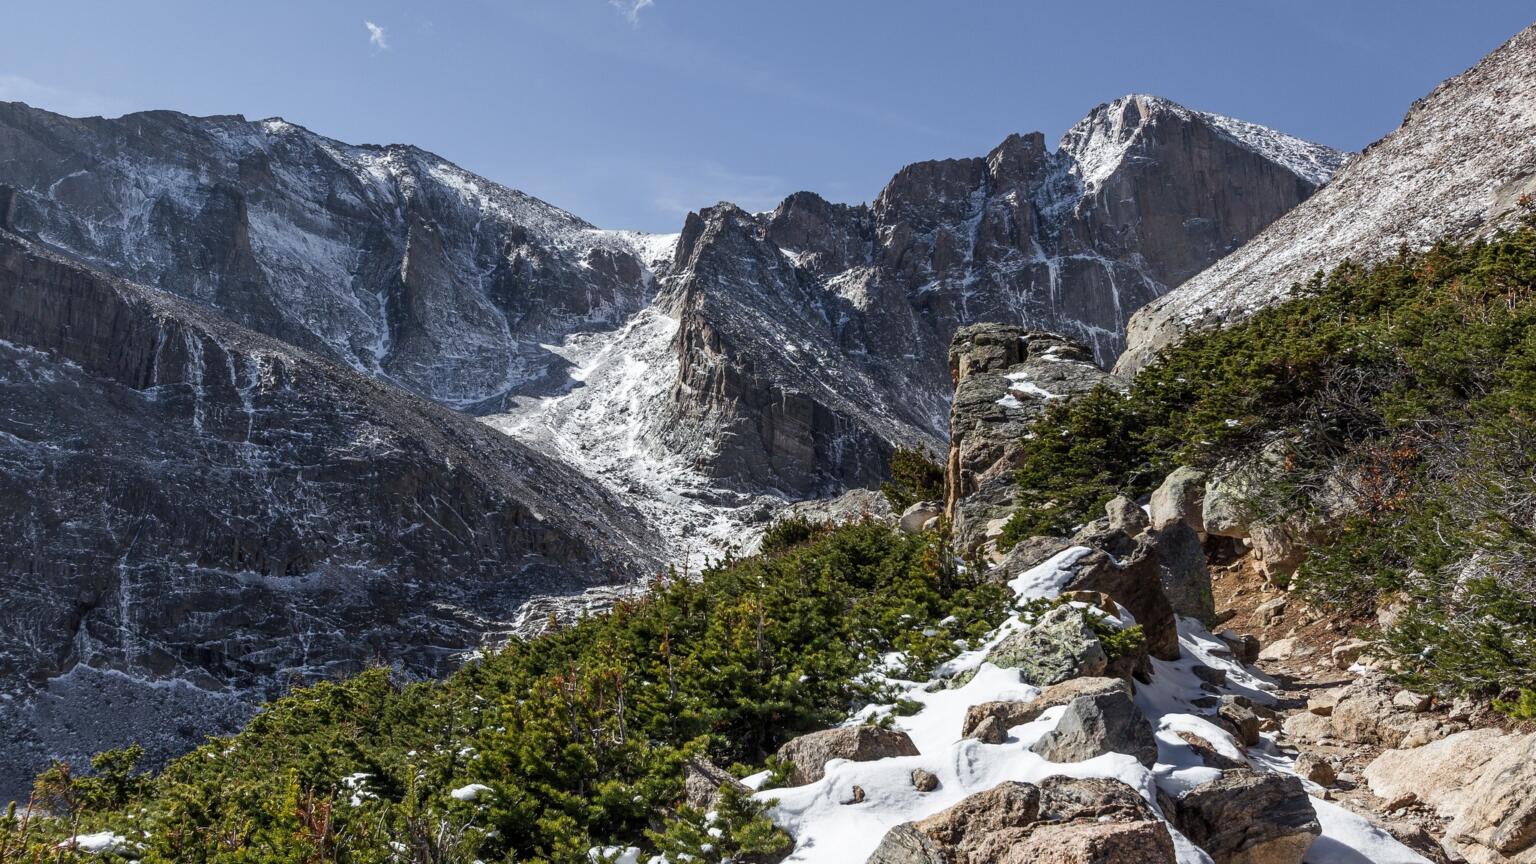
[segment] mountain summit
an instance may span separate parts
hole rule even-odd
[[[1116,370],[1129,375],[1146,364],[1159,350],[1188,330],[1237,321],[1285,296],[1293,285],[1349,259],[1361,262],[1385,258],[1403,247],[1422,248],[1438,240],[1465,238],[1511,224],[1519,216],[1521,196],[1536,195],[1536,28],[1535,24],[1510,39],[1468,71],[1446,81],[1411,107],[1400,127],[1362,152],[1319,194],[1285,216],[1239,250],[1137,313],[1129,326],[1127,349]]]

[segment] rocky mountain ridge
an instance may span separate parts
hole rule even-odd
[[[1217,259],[1312,191],[1344,158],[1335,151],[1233,120],[1196,112],[1155,97],[1129,96],[1101,106],[1070,130],[1054,152],[1039,134],[1011,136],[985,157],[917,163],[901,170],[871,205],[836,204],[805,191],[758,215],[724,203],[689,216],[669,264],[660,265],[656,301],[623,329],[570,340],[581,386],[520,404],[487,422],[540,443],[645,500],[677,502],[655,510],[657,520],[688,540],[684,554],[721,549],[788,499],[831,495],[880,480],[892,445],[917,446],[941,455],[947,445],[951,381],[947,353],[951,334],[969,321],[998,320],[1064,332],[1089,342],[1098,361],[1107,364],[1119,348],[1120,330],[1132,310]]]
[[[7,278],[8,489],[17,638],[5,646],[18,736],[6,759],[23,779],[45,754],[91,752],[147,726],[170,731],[151,743],[157,757],[237,720],[282,684],[348,671],[385,656],[412,674],[438,674],[486,637],[516,627],[523,601],[596,587],[567,604],[609,603],[610,587],[667,560],[693,567],[742,542],[788,501],[877,483],[893,443],[942,448],[949,424],[949,333],[977,315],[1036,322],[1080,333],[1111,358],[1128,312],[1222,254],[1310,193],[1341,157],[1327,149],[1143,95],[1101,105],[1049,152],[1040,135],[1012,136],[985,158],[919,163],[902,170],[872,205],[837,205],[803,192],[763,215],[723,204],[692,215],[677,238],[608,231],[411,147],[349,146],[281,121],[149,112],[113,119],[70,119],[15,103],[0,104],[0,219]],[[113,716],[94,709],[101,698],[145,706]]]
[[[1127,348],[1114,367],[1123,376],[1132,374],[1185,331],[1231,323],[1286,296],[1293,286],[1348,259],[1361,263],[1388,257],[1402,247],[1423,248],[1442,239],[1459,240],[1511,226],[1521,216],[1521,198],[1536,195],[1536,28],[1534,24],[1509,40],[1469,70],[1442,83],[1410,108],[1400,127],[1354,158],[1320,193],[1281,218],[1241,248],[1165,296],[1152,301],[1133,316],[1128,327]]]
[[[1108,363],[1130,312],[1229,251],[1305,197],[1343,161],[1340,153],[1268,130],[1147,96],[1128,96],[1095,108],[1050,152],[1039,134],[1011,136],[986,157],[917,163],[902,169],[872,205],[839,205],[799,192],[769,214],[752,215],[726,205],[701,210],[676,237],[599,230],[569,213],[471,174],[419,148],[346,145],[277,119],[195,118],[164,111],[78,121],[12,103],[0,107],[0,211],[12,230],[102,269],[214,307],[236,321],[471,414],[570,464],[642,506],[663,531],[668,557],[698,561],[723,549],[784,502],[877,483],[893,444],[943,449],[948,417],[947,344],[953,329],[972,320],[1010,320],[1078,335]]]
[[[650,530],[628,505],[564,466],[462,415],[270,337],[251,332],[195,304],[95,272],[0,230],[0,557],[8,574],[0,592],[0,722],[10,731],[0,749],[0,795],[17,795],[51,756],[79,758],[136,739],[158,760],[182,751],[210,732],[235,729],[259,703],[295,683],[351,674],[381,662],[413,676],[441,676],[489,639],[516,629],[518,608],[537,592],[567,594],[591,585],[629,583],[661,566]]]

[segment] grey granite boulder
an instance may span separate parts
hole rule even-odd
[[[1112,752],[1129,754],[1150,768],[1157,760],[1157,744],[1149,723],[1131,699],[1128,688],[1117,689],[1093,695],[1080,696],[1069,703],[1054,729],[1042,736],[1030,747],[1031,751],[1053,762],[1063,763],[1081,761]]]

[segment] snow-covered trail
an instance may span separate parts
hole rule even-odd
[[[848,864],[865,861],[892,827],[938,813],[967,797],[1007,781],[1038,782],[1052,775],[1117,779],[1138,790],[1159,814],[1158,790],[1172,796],[1220,776],[1177,733],[1190,732],[1211,743],[1223,756],[1248,763],[1258,770],[1292,772],[1292,759],[1280,750],[1271,734],[1249,751],[1194,704],[1209,695],[1191,669],[1200,664],[1227,673],[1221,692],[1244,695],[1259,703],[1273,702],[1275,684],[1234,660],[1222,642],[1193,619],[1179,620],[1181,659],[1169,662],[1155,660],[1152,684],[1136,686],[1135,702],[1155,729],[1159,758],[1150,770],[1128,754],[1110,753],[1077,763],[1051,763],[1028,748],[1055,726],[1066,706],[1049,709],[1036,720],[1010,729],[1007,742],[994,745],[959,737],[967,708],[984,702],[1033,699],[1041,691],[1020,682],[1017,670],[1000,668],[984,661],[989,648],[1025,625],[1016,613],[997,628],[983,647],[960,654],[938,670],[947,677],[974,670],[976,675],[962,687],[927,692],[923,683],[885,678],[905,698],[923,706],[916,713],[892,718],[893,727],[908,733],[921,755],[865,762],[831,761],[822,780],[804,786],[763,791],[756,797],[777,802],[768,815],[798,840],[789,862]],[[1309,864],[1425,864],[1427,860],[1360,816],[1314,796],[1312,800],[1323,832],[1304,859]],[[1070,577],[1073,563],[1089,550],[1078,547],[1064,551],[1009,583],[1021,599],[1056,596]],[[1169,825],[1180,864],[1211,864],[1211,858]],[[910,774],[918,767],[935,774],[941,785],[926,794],[914,789]],[[893,713],[895,704],[868,706],[849,718],[850,725]],[[865,791],[863,803],[845,804],[855,784]],[[883,668],[898,669],[900,657],[887,657]],[[1122,623],[1134,623],[1122,609]]]

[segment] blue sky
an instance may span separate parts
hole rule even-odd
[[[835,200],[869,201],[900,166],[921,159],[983,154],[1010,132],[1041,130],[1050,142],[1096,104],[1128,92],[1148,92],[1354,150],[1390,131],[1413,101],[1536,19],[1530,0],[1329,0],[1167,0],[1163,2],[899,0],[447,0],[439,3],[335,0],[296,2],[23,2],[12,0],[0,36],[0,96],[72,114],[108,114],[152,108],[287,119],[348,142],[417,144],[497,181],[535,194],[603,226],[673,232],[687,211],[725,199],[764,210],[792,191],[809,188]]]

